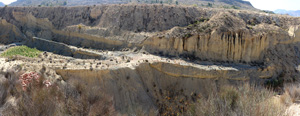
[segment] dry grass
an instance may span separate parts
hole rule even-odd
[[[19,74],[14,72],[10,72],[6,74],[5,81],[0,83],[0,108],[3,104],[3,110],[0,114],[4,115],[13,116],[51,116],[58,115],[56,116],[74,115],[103,116],[107,116],[114,115],[115,111],[113,105],[113,101],[111,97],[102,93],[100,89],[93,85],[88,86],[83,83],[78,82],[76,83],[69,83],[64,85],[59,83],[55,83],[50,87],[48,88],[43,85],[43,78],[39,81],[34,81],[31,83],[26,91],[23,91],[22,87],[18,81]],[[7,102],[7,98],[11,98],[15,98],[15,105]]]
[[[283,106],[281,106],[272,100],[272,98],[276,95],[273,91],[263,88],[252,86],[248,84],[244,84],[244,85],[235,86],[227,85],[222,85],[219,90],[215,91],[212,91],[207,98],[203,98],[199,99],[197,103],[195,103],[188,113],[189,115],[198,116],[280,116],[284,115],[285,109],[287,109]]]
[[[97,84],[89,83],[91,84],[84,83],[90,81],[94,82],[94,80],[86,80],[74,79],[64,84],[54,83],[50,88],[46,88],[41,82],[43,82],[43,77],[39,82],[35,81],[28,87],[27,91],[23,91],[18,81],[18,77],[20,74],[13,72],[6,73],[0,74],[0,107],[4,109],[0,113],[3,115],[26,116],[55,115],[59,116],[70,115],[104,116],[117,115],[113,106],[113,98],[103,93]],[[271,90],[247,84],[234,85],[226,83],[219,82],[219,87],[209,82],[204,94],[197,98],[197,103],[183,102],[185,111],[178,113],[173,114],[175,115],[209,116],[283,116],[286,110],[285,105],[280,104],[273,99],[276,93]],[[285,104],[290,104],[300,99],[300,89],[299,85],[292,85],[290,86],[285,86],[285,93],[281,96],[279,101]],[[154,109],[149,112],[144,112],[145,110],[138,107],[137,108],[133,108],[130,114],[134,116],[147,115],[158,115],[160,112]],[[16,105],[10,104],[7,103],[8,98],[15,98]],[[170,97],[170,105],[179,106],[173,103],[177,99]],[[177,110],[170,110],[169,115]]]
[[[294,84],[290,85],[285,85],[284,90],[285,92],[282,94],[280,98],[281,98],[281,102],[287,105],[291,105],[293,103],[297,103],[295,102],[300,101],[300,85],[298,84]]]

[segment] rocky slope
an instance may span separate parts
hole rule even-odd
[[[203,60],[238,62],[262,62],[265,55],[266,50],[279,44],[286,43],[290,43],[294,41],[298,41],[298,35],[294,34],[300,21],[296,18],[284,16],[272,15],[261,13],[257,13],[246,11],[230,10],[200,9],[192,7],[182,7],[155,5],[102,5],[104,6],[80,7],[73,7],[69,8],[65,7],[49,8],[4,8],[0,9],[4,22],[9,22],[5,25],[11,24],[19,28],[15,31],[21,31],[27,38],[38,37],[77,46],[99,49],[119,50],[128,47],[128,48],[145,46],[148,51],[173,56],[181,56],[188,55]],[[22,37],[14,37],[6,36],[12,39],[22,39]]]
[[[148,52],[152,53],[170,56],[180,56],[192,58],[196,60],[257,64],[266,63],[266,59],[276,60],[272,54],[268,55],[269,52],[274,52],[286,57],[297,58],[297,53],[295,47],[299,37],[298,26],[300,22],[298,18],[283,16],[265,14],[246,11],[230,10],[202,9],[191,7],[182,7],[155,5],[102,5],[104,6],[81,7],[74,7],[40,8],[36,7],[30,8],[15,8],[9,7],[0,9],[2,20],[2,25],[12,28],[1,33],[6,43],[10,41],[22,40],[26,40],[29,46],[32,37],[38,37],[75,46],[99,49],[116,50],[120,50],[124,48],[142,48],[142,45]],[[280,47],[290,48],[293,52],[289,54],[276,51],[273,51]],[[50,48],[49,51],[56,51]]]
[[[168,108],[174,108],[175,112],[182,110],[178,108],[178,106],[187,108],[187,105],[189,105],[196,101],[200,96],[207,96],[210,90],[215,88],[221,83],[244,83],[248,82],[259,83],[264,83],[266,75],[270,74],[270,72],[260,70],[257,66],[256,68],[247,66],[239,65],[224,66],[220,65],[201,65],[179,59],[173,59],[152,55],[144,51],[135,52],[131,51],[118,51],[120,52],[108,51],[99,52],[93,51],[103,57],[103,59],[80,59],[62,56],[51,53],[45,52],[41,54],[36,58],[30,58],[18,56],[9,58],[0,58],[0,74],[8,74],[9,70],[28,72],[32,71],[39,72],[43,77],[54,85],[59,85],[60,88],[68,87],[68,84],[75,86],[75,82],[79,82],[84,85],[95,86],[102,91],[94,93],[95,94],[103,93],[112,96],[114,103],[114,109],[121,114],[129,114],[135,112],[132,110],[140,109],[148,115],[152,110],[157,111],[161,114],[168,112]],[[3,102],[4,107],[0,107],[0,114],[3,113],[2,109],[14,104],[10,102]],[[7,80],[7,78],[0,76],[0,80]],[[82,51],[91,51],[86,49],[79,49]],[[17,98],[13,97],[13,101],[17,101]],[[85,87],[82,91],[87,91]],[[6,81],[0,81],[1,83]],[[72,93],[76,95],[78,93]]]

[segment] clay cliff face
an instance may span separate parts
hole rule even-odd
[[[74,7],[66,8],[68,7],[46,8],[4,8],[0,10],[3,18],[12,24],[17,26],[22,33],[29,37],[38,37],[61,42],[76,46],[90,47],[100,49],[120,49],[126,47],[132,47],[132,44],[140,43],[156,32],[170,29],[175,26],[184,26],[189,24],[195,20],[195,18],[205,13],[200,12],[197,8],[171,7],[165,7],[161,5],[103,5],[105,6],[87,7]],[[171,12],[168,16],[164,16],[167,12]],[[92,44],[97,43],[97,46]]]
[[[0,31],[0,39],[1,37],[0,42],[3,44],[7,44],[15,42],[19,42],[24,41],[25,37],[22,33],[16,26],[9,23],[7,21],[0,18],[0,26],[2,29]]]
[[[159,109],[160,113],[164,113],[167,109],[166,107],[174,108],[175,111],[180,109],[176,106],[183,106],[188,103],[196,100],[200,96],[207,96],[208,91],[213,90],[218,83],[211,80],[215,79],[219,80],[228,79],[228,82],[237,83],[244,81],[248,81],[251,79],[241,75],[254,74],[252,80],[252,81],[259,78],[254,76],[255,70],[234,71],[236,70],[204,70],[194,67],[165,63],[152,63],[154,64],[143,63],[134,69],[126,68],[122,68],[114,70],[100,70],[96,71],[86,70],[57,70],[56,72],[68,83],[78,80],[89,85],[98,85],[104,93],[114,96],[115,105],[116,110],[122,113],[130,112],[130,109],[140,108],[147,112],[152,108]]]
[[[1,33],[3,43],[9,43],[21,41],[25,42],[29,46],[48,51],[57,52],[64,55],[73,56],[69,51],[58,51],[59,47],[54,49],[54,47],[42,47],[51,45],[56,42],[60,42],[69,45],[88,48],[104,50],[121,50],[125,48],[132,48],[143,49],[151,53],[158,54],[165,56],[172,56],[190,59],[191,60],[234,64],[239,63],[250,65],[258,66],[267,71],[272,69],[273,74],[269,77],[276,77],[282,73],[289,75],[297,75],[297,70],[295,70],[299,63],[299,29],[300,19],[293,17],[268,14],[264,13],[239,10],[209,9],[201,9],[193,7],[184,7],[164,5],[103,5],[99,6],[71,7],[32,7],[28,8],[18,7],[14,7],[0,8],[2,23],[1,28],[8,28]],[[33,37],[44,38],[37,41]]]
[[[221,13],[214,16],[208,21],[202,22],[198,22],[197,24],[191,25],[184,29],[180,28],[176,28],[164,34],[146,40],[145,43],[147,47],[145,47],[151,51],[161,51],[163,54],[176,56],[177,55],[183,55],[192,56],[198,59],[215,61],[244,62],[262,62],[265,55],[266,50],[279,44],[287,43],[293,43],[293,41],[297,39],[297,37],[289,35],[289,32],[276,25],[276,22],[271,22],[271,24],[267,24],[263,22],[256,24],[247,24],[243,19],[233,16],[236,14],[225,13]],[[175,36],[169,35],[171,34],[176,34],[180,33],[183,35]],[[269,16],[264,18],[270,18]]]

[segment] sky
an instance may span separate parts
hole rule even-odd
[[[252,5],[256,8],[263,10],[269,10],[273,11],[277,9],[294,10],[300,10],[300,0],[244,0],[246,1],[250,1]],[[0,2],[3,2],[5,4],[9,4],[17,0],[0,0]]]
[[[7,5],[13,2],[18,1],[16,0],[0,0],[0,2],[1,2]]]
[[[243,0],[246,1],[250,1],[252,5],[256,8],[263,10],[269,10],[273,11],[277,9],[294,10],[300,10],[300,0]]]

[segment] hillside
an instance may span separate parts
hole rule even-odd
[[[151,115],[173,116],[177,115],[192,116],[202,115],[216,116],[223,115],[230,116],[234,115],[243,116],[281,116],[285,111],[286,104],[297,103],[300,98],[280,98],[274,95],[284,95],[285,85],[300,81],[300,18],[282,15],[246,10],[203,8],[191,6],[135,4],[112,4],[106,5],[62,7],[0,7],[0,16],[0,115],[16,116],[29,115],[35,116],[46,115],[70,116],[85,115],[113,115],[135,115],[140,116]],[[23,52],[24,48],[30,51]],[[19,45],[25,46],[12,47]]]
[[[211,7],[218,8],[237,9],[254,9],[250,2],[239,0],[19,0],[9,5],[12,6],[75,6],[88,5],[107,4],[124,4],[128,3],[143,4],[167,4],[186,5],[190,5],[202,7]]]
[[[300,17],[300,10],[295,11],[289,10],[278,9],[278,10],[273,11],[278,14],[287,14],[291,16],[298,17]]]
[[[144,49],[151,53],[169,56],[174,56],[191,57],[194,59],[223,62],[246,63],[260,63],[265,62],[267,49],[271,49],[284,41],[288,42],[292,42],[292,36],[290,31],[296,31],[296,25],[300,24],[300,20],[297,18],[274,15],[258,12],[233,10],[211,9],[204,9],[193,7],[174,7],[174,5],[100,5],[102,6],[79,7],[29,7],[25,9],[21,7],[10,7],[0,9],[2,20],[0,24],[8,30],[1,30],[3,35],[2,43],[8,43],[21,40],[25,38],[37,37],[80,47],[86,47],[95,49],[118,50],[125,48],[131,48],[144,46]],[[202,48],[197,43],[198,42],[206,46]],[[257,48],[255,44],[262,44]],[[269,33],[274,31],[279,33]],[[224,46],[221,50],[220,46]],[[275,37],[279,39],[271,38]]]

